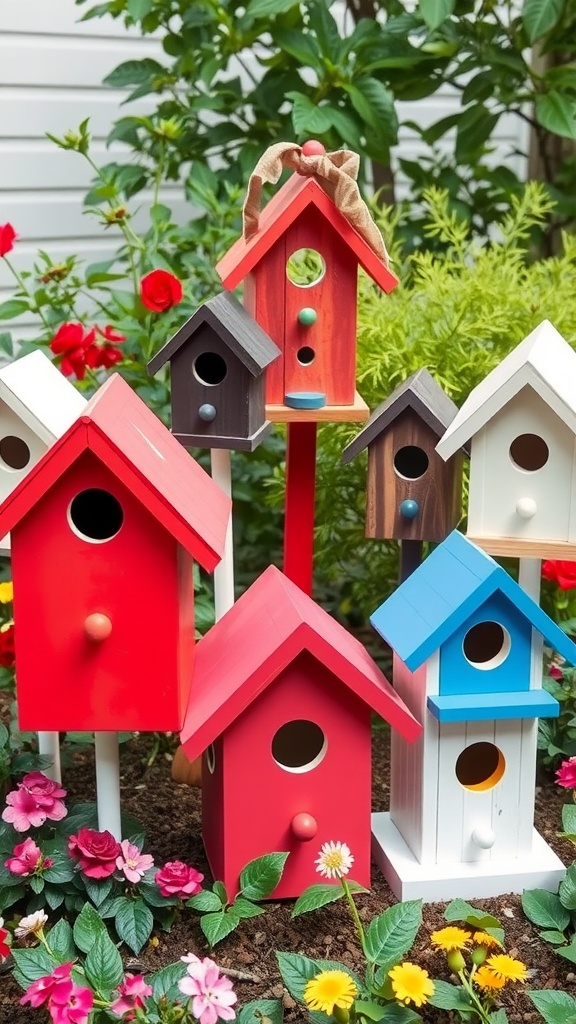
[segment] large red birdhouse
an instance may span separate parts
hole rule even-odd
[[[193,665],[194,634],[192,560],[197,560],[204,569],[212,571],[221,558],[231,502],[120,376],[114,374],[87,406],[85,411],[44,456],[0,507],[0,537],[11,530],[20,728],[27,730],[178,730],[183,722]]]
[[[358,265],[386,292],[392,291],[398,280],[388,268],[383,242],[358,193],[353,174],[358,169],[354,154],[306,155],[306,148],[281,144],[281,160],[298,169],[279,190],[261,212],[253,216],[248,230],[245,205],[245,232],[216,267],[226,289],[233,290],[244,281],[244,306],[281,350],[282,356],[267,369],[267,414],[271,420],[290,420],[286,406],[299,410],[325,407],[332,410],[331,419],[363,419],[365,407],[356,394],[356,322]],[[342,195],[353,189],[358,198],[352,203],[343,203]],[[355,217],[355,210],[363,208],[366,231]],[[263,180],[277,181],[280,171],[275,171]],[[334,407],[344,407],[340,415]]]
[[[205,751],[202,771],[203,837],[212,873],[225,884],[230,897],[236,892],[240,872],[248,861],[273,850],[290,852],[283,877],[273,897],[294,897],[319,878],[313,864],[322,843],[344,837],[355,854],[354,878],[363,885],[370,884],[371,712],[376,711],[407,740],[420,736],[421,727],[392,689],[361,643],[275,568],[270,566],[199,643],[186,718],[181,738],[185,753],[192,760]]]

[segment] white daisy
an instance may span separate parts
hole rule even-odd
[[[20,938],[33,934],[37,934],[41,931],[48,920],[48,916],[42,911],[38,911],[34,913],[22,918],[15,930],[14,935]]]
[[[330,841],[323,844],[319,856],[315,862],[317,866],[316,871],[328,879],[335,878],[341,878],[349,873],[355,859],[346,843]]]

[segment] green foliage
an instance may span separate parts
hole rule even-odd
[[[541,929],[540,937],[554,947],[558,954],[572,963],[576,963],[576,863],[572,863],[568,868],[556,894],[539,889],[525,892],[522,897],[522,908],[527,918]],[[566,804],[563,809],[563,820],[564,832],[560,834],[576,842],[576,806]]]
[[[532,990],[526,993],[547,1024],[576,1024],[576,999],[570,994],[560,991],[547,990],[539,991]]]
[[[478,910],[463,900],[458,898],[451,901],[446,908],[444,916],[448,922],[460,922],[472,929],[485,932],[491,935],[503,944],[504,939],[504,931],[498,919],[493,916]]]
[[[293,918],[320,908],[345,897],[346,893],[342,886],[337,884],[316,884],[309,887],[298,897],[292,911]],[[352,893],[359,893],[369,891],[352,880],[347,880],[348,889]]]
[[[543,719],[539,720],[538,745],[543,764],[547,766],[555,766],[562,756],[571,757],[576,755],[576,669],[563,664],[561,668],[561,679],[556,679],[545,673],[543,680],[543,687],[548,692],[558,701],[560,709],[558,717],[549,719]]]

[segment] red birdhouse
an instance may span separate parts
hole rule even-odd
[[[248,238],[241,237],[218,264],[217,269],[225,288],[232,290],[244,281],[244,305],[282,352],[282,357],[267,367],[267,406],[303,408],[354,406],[356,399],[356,321],[358,264],[386,292],[391,292],[398,282],[387,266],[337,206],[316,178],[294,173],[260,213],[257,231]],[[290,419],[279,410],[267,408],[269,419]]]
[[[204,841],[213,876],[223,880],[230,896],[236,892],[240,871],[249,860],[271,851],[290,851],[283,877],[273,897],[294,897],[319,878],[313,863],[323,842],[341,839],[350,845],[355,858],[353,878],[365,886],[370,883],[371,711],[376,711],[408,740],[417,738],[422,728],[393,690],[362,644],[275,568],[270,566],[199,643],[186,719],[181,736],[184,751],[191,760],[204,751],[202,779]]]
[[[222,557],[230,501],[120,376],[114,374],[87,406],[86,410],[46,454],[0,507],[0,536],[12,531],[12,545],[19,723],[23,730],[179,730],[183,721],[193,664],[194,634],[192,559],[211,572]]]

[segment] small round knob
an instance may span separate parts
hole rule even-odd
[[[303,842],[312,840],[316,836],[318,827],[316,819],[310,814],[302,812],[295,815],[291,823],[291,830],[295,838]]]
[[[326,150],[323,144],[317,140],[308,140],[302,145],[301,149],[302,155],[306,156],[325,155]]]
[[[537,508],[536,502],[531,498],[520,498],[516,505],[516,511],[518,516],[524,519],[530,519],[536,514]]]
[[[490,849],[494,844],[496,836],[493,830],[489,825],[477,826],[472,832],[471,836],[473,843],[482,849]]]
[[[311,326],[316,323],[318,316],[316,310],[311,307],[304,307],[299,312],[297,318],[300,324],[304,326]]]
[[[410,520],[415,518],[419,514],[420,508],[418,502],[413,499],[405,499],[400,504],[399,511],[402,518]]]
[[[112,631],[112,623],[110,619],[107,615],[100,613],[92,613],[85,618],[84,623],[84,629],[87,637],[91,640],[100,642],[108,638]]]
[[[216,415],[216,409],[213,405],[209,404],[204,404],[199,407],[198,412],[199,417],[202,421],[207,422],[211,422],[215,419]]]

